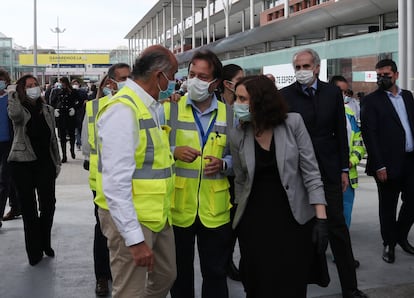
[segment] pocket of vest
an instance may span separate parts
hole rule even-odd
[[[166,192],[166,186],[163,180],[158,181],[154,180],[146,180],[142,179],[140,180],[133,180],[133,201],[135,209],[137,212],[139,221],[145,222],[146,221],[157,222],[161,221],[163,217]]]
[[[224,180],[218,180],[213,182],[212,185],[212,192],[210,198],[210,210],[213,216],[214,215],[219,215],[226,212],[230,210],[231,206],[230,199],[229,187],[229,183],[227,179],[222,179]]]
[[[175,190],[173,196],[173,198],[171,204],[171,208],[175,209],[179,209],[181,210],[185,208],[185,198],[187,195],[188,188],[187,191],[185,187],[186,183],[186,178],[181,177],[176,175],[175,180]]]

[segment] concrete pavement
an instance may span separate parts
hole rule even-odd
[[[56,253],[56,258],[44,258],[37,266],[33,267],[28,264],[24,246],[22,219],[4,222],[0,231],[0,297],[9,298],[66,298],[79,297],[84,298],[95,297],[94,289],[95,285],[92,253],[94,221],[92,195],[89,189],[87,179],[87,172],[83,170],[79,150],[76,160],[69,159],[68,163],[63,165],[61,174],[57,181],[56,195],[57,199],[56,211],[53,229],[52,245]],[[414,298],[414,258],[396,247],[396,263],[388,264],[381,260],[382,246],[379,229],[377,196],[376,187],[371,178],[362,175],[356,197],[351,228],[351,235],[355,257],[360,261],[361,266],[357,271],[359,288],[369,294],[371,298]],[[331,283],[326,289],[311,285],[308,289],[308,297],[340,297],[340,287],[335,266],[331,261],[331,254],[328,248],[329,269],[331,277]],[[240,298],[245,296],[240,283],[228,280],[230,298]],[[200,297],[201,276],[197,272],[196,279],[196,297]],[[410,241],[414,244],[414,236],[413,231],[410,235]],[[239,258],[239,253],[236,249],[235,258]]]

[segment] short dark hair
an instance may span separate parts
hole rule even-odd
[[[208,50],[199,50],[194,53],[194,54],[189,64],[188,69],[189,71],[191,64],[192,64],[194,60],[202,60],[206,61],[209,65],[209,66],[214,68],[213,73],[214,78],[217,79],[222,79],[223,77],[223,66],[221,62],[217,56],[212,51]]]
[[[113,64],[108,70],[108,74],[109,78],[114,79],[115,79],[115,72],[117,69],[126,68],[130,69],[130,66],[128,64],[124,63],[115,63],[117,64]]]
[[[391,69],[394,73],[397,72],[397,66],[395,62],[393,60],[389,59],[385,59],[381,60],[376,64],[375,69],[378,69],[389,66],[391,67]]]
[[[287,118],[288,106],[282,95],[272,81],[267,77],[263,75],[256,76],[248,76],[241,79],[235,86],[243,85],[246,89],[250,96],[250,103],[252,119],[252,123],[257,130],[257,134],[260,135],[264,130],[278,126]]]
[[[10,78],[9,74],[5,69],[1,68],[0,69],[0,78],[4,78],[4,79],[6,82],[6,84],[10,84],[11,79]]]
[[[336,85],[337,82],[343,82],[348,83],[348,82],[345,78],[344,76],[340,75],[334,75],[330,80],[329,82],[332,84]]]

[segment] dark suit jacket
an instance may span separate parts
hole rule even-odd
[[[405,142],[406,138],[404,129],[397,113],[393,105],[385,91],[379,89],[363,98],[361,109],[361,115],[362,133],[368,154],[366,173],[370,175],[375,175],[377,170],[386,166],[388,178],[393,179],[397,178],[401,176],[403,167],[405,150]],[[414,134],[414,101],[412,93],[406,90],[402,90],[402,96],[405,104],[412,133]]]
[[[324,183],[337,184],[341,182],[341,174],[342,170],[349,167],[349,151],[347,138],[346,123],[342,93],[338,87],[318,80],[317,85],[317,89],[313,100],[308,95],[303,92],[300,84],[296,82],[282,89],[281,91],[289,107],[289,111],[300,113],[305,123],[311,138],[321,173],[322,179]]]

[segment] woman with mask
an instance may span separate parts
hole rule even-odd
[[[51,231],[55,209],[55,180],[60,171],[61,164],[55,132],[55,126],[54,111],[52,107],[44,103],[37,79],[31,75],[25,75],[16,82],[16,91],[10,94],[8,108],[8,113],[14,128],[14,139],[8,160],[16,187],[20,199],[24,226],[26,249],[30,265],[34,266],[41,261],[44,252],[48,257],[53,257],[55,253],[51,246]]]
[[[223,76],[222,81],[220,85],[221,95],[221,100],[225,103],[231,106],[233,105],[235,99],[234,96],[235,86],[238,81],[245,76],[242,68],[238,65],[234,64],[229,64],[224,66],[223,67]]]
[[[240,120],[240,125],[230,133],[230,146],[233,159],[233,167],[235,175],[235,198],[238,205],[233,223],[238,235],[241,254],[240,274],[248,298],[283,297],[305,298],[308,280],[313,273],[311,267],[315,254],[322,256],[322,264],[327,271],[325,253],[328,242],[326,215],[323,186],[311,141],[301,117],[295,113],[287,113],[287,106],[281,95],[273,83],[266,76],[250,76],[244,78],[236,84],[234,110],[236,115]]]

